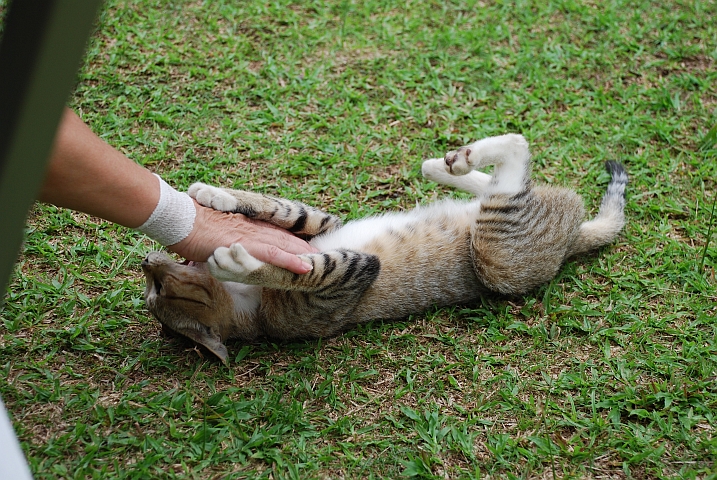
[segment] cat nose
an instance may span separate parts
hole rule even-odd
[[[160,252],[154,251],[149,253],[148,253],[141,263],[142,266],[158,266],[163,265],[171,261],[167,256]]]
[[[145,268],[145,269],[150,267],[154,265],[155,266],[157,266],[158,254],[157,252],[151,252],[142,260],[141,265],[141,267]]]

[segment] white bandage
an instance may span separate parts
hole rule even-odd
[[[179,192],[170,186],[158,176],[160,184],[160,196],[157,206],[146,222],[136,229],[163,245],[168,246],[176,244],[186,238],[192,230],[196,214],[196,210],[192,199],[185,192]]]

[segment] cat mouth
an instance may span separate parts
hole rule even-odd
[[[185,261],[177,262],[177,265],[181,265],[183,267],[188,268],[202,272],[207,271],[207,262],[203,262],[187,260],[183,260]]]

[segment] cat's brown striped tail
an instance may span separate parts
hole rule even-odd
[[[618,235],[625,223],[624,209],[626,204],[625,189],[628,182],[628,175],[623,165],[614,161],[608,161],[605,165],[607,171],[612,175],[597,215],[594,219],[581,224],[578,234],[567,256],[571,256],[591,251],[601,246],[611,243]]]

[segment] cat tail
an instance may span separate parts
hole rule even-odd
[[[612,242],[619,234],[625,223],[624,209],[626,204],[625,189],[628,182],[628,175],[623,165],[614,161],[608,161],[605,165],[606,170],[612,175],[597,215],[594,219],[582,223],[577,236],[567,256],[585,253]]]

